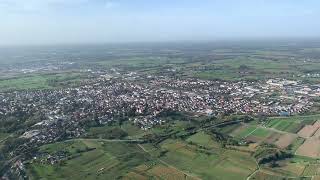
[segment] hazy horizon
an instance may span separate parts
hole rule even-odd
[[[320,13],[317,9],[320,5],[320,1],[312,0],[308,1],[286,0],[281,1],[271,0],[246,0],[242,1],[230,0],[223,1],[219,0],[211,1],[207,0],[197,1],[188,0],[184,1],[172,0],[165,0],[158,2],[143,0],[130,1],[126,0],[31,0],[27,1],[21,0],[0,0],[0,33],[1,45],[81,44],[155,42],[208,41],[258,40],[279,39],[306,39],[319,38],[320,25],[317,21],[320,17]]]

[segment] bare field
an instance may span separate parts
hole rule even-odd
[[[320,121],[315,122],[313,125],[307,125],[298,132],[298,134],[299,136],[304,138],[308,138],[314,135],[319,128],[320,126]]]
[[[275,142],[275,145],[282,149],[288,148],[287,147],[291,144],[292,144],[297,137],[296,135],[289,134],[285,134],[281,136],[278,140],[278,141]]]
[[[263,138],[262,138],[255,136],[249,135],[251,136],[248,136],[245,140],[249,142],[259,143],[263,141]]]
[[[276,133],[271,134],[269,137],[266,138],[264,142],[268,143],[269,144],[273,144],[279,140],[282,135],[283,134]]]
[[[318,137],[311,137],[313,138],[308,138],[297,150],[296,154],[309,157],[315,158],[319,157],[320,153],[320,138]]]
[[[320,121],[317,121],[312,125],[317,127],[320,128]]]
[[[314,133],[314,137],[320,137],[320,128]]]

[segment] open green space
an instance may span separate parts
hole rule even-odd
[[[298,124],[299,126],[299,122],[297,122],[289,120],[271,120],[267,125],[268,127],[277,129],[278,130],[283,131],[287,131],[288,129],[290,130],[294,129]]]
[[[28,173],[32,179],[38,179],[42,178],[49,179],[114,179],[115,177],[127,179],[146,179],[154,177],[166,179],[171,176],[180,177],[188,176],[188,179],[217,179],[222,180],[241,179],[245,179],[257,169],[257,162],[249,151],[232,150],[224,147],[213,139],[209,134],[204,131],[200,131],[195,134],[189,135],[186,139],[176,138],[168,138],[158,144],[150,143],[139,144],[119,142],[111,142],[102,139],[92,140],[85,139],[77,140],[73,140],[46,145],[40,147],[40,152],[52,155],[63,152],[67,155],[65,159],[57,164],[43,163],[40,159],[45,159],[47,156],[31,161],[27,166]],[[295,157],[283,163],[279,167],[272,169],[266,166],[250,179],[264,177],[278,179],[276,178],[287,176],[294,176],[298,177],[303,171],[303,167],[313,160],[296,156]],[[270,131],[254,126],[244,126],[238,133],[244,137],[248,135],[264,138],[270,136]],[[125,123],[118,129],[127,130],[126,133],[133,136],[140,135],[140,130],[132,127],[130,123]],[[90,131],[99,134],[104,134],[115,127],[101,127],[91,128]],[[182,131],[183,127],[189,123],[183,121],[181,122],[172,122],[170,132],[175,129]],[[291,146],[289,150],[293,152],[304,140],[298,138]],[[164,132],[159,130],[152,132],[163,134]],[[268,172],[267,174],[261,172]]]
[[[0,142],[7,138],[7,137],[11,135],[7,133],[0,133]]]
[[[19,90],[26,90],[47,89],[63,87],[69,87],[77,84],[84,80],[86,77],[86,75],[79,73],[75,73],[69,72],[71,73],[49,74],[38,74],[26,76],[20,76],[12,78],[6,79],[0,79],[0,92],[2,91]]]
[[[158,149],[149,144],[143,145],[146,150],[147,148],[148,153],[144,152],[138,145],[119,142],[106,142],[98,140],[74,140],[46,145],[40,148],[40,152],[45,153],[54,154],[60,152],[68,154],[67,159],[61,163],[55,164],[44,163],[39,159],[33,160],[27,165],[28,173],[32,179],[111,179],[123,177],[128,173],[141,178],[141,175],[145,175],[144,177],[155,175],[165,177],[166,172],[179,176],[184,176],[182,172],[188,173],[190,177],[198,177],[202,179],[223,179],[244,178],[254,171],[256,167],[255,161],[249,154],[230,150],[218,152],[216,151],[202,150],[195,146],[183,141],[173,140],[167,140],[160,145],[161,149],[167,151],[161,155],[158,161],[153,154],[157,154]],[[199,134],[191,138],[198,139],[205,134]],[[147,168],[144,170],[140,168],[145,167]]]
[[[163,65],[169,67],[170,67],[170,65],[182,64],[186,62],[186,60],[182,58],[174,58],[162,57],[146,56],[142,57],[136,56],[138,57],[120,58],[122,59],[111,60],[99,61],[98,64],[107,67],[116,67],[135,68],[147,68],[158,67]]]
[[[235,134],[234,133],[234,137],[239,138],[245,138],[255,131],[257,128],[258,127],[252,126],[247,126],[245,127],[240,131]]]
[[[318,70],[320,67],[319,63],[315,62],[304,62],[299,56],[294,60],[290,59],[295,53],[287,50],[283,51],[271,50],[273,51],[262,50],[258,50],[239,52],[226,51],[225,49],[215,49],[211,51],[222,58],[217,59],[205,58],[205,61],[202,57],[196,58],[185,57],[156,55],[144,55],[132,54],[131,56],[121,57],[116,57],[106,60],[100,60],[96,62],[99,65],[107,67],[116,67],[154,74],[161,74],[168,71],[168,69],[175,69],[175,74],[179,75],[204,79],[240,80],[243,79],[254,80],[258,80],[279,77],[288,78],[295,77],[295,79],[306,80],[306,78],[299,77],[298,75]],[[313,78],[313,79],[308,78],[307,80],[311,80],[315,82],[319,82],[319,80]]]
[[[75,141],[56,143],[41,147],[41,152],[53,154],[62,151],[68,154],[68,160],[64,161],[61,163],[53,165],[46,163],[42,163],[36,160],[31,162],[28,166],[28,172],[30,175],[31,179],[39,179],[43,178],[48,179],[114,179],[123,175],[132,168],[149,161],[148,154],[145,154],[137,145],[118,142],[104,142],[96,140],[73,140]]]
[[[290,144],[288,148],[291,152],[295,153],[298,148],[302,145],[305,140],[306,139],[304,139],[300,137],[299,137],[296,139],[295,140],[291,145]]]
[[[11,79],[4,80],[0,80],[0,89],[1,91],[12,90],[16,90],[33,89],[45,89],[50,88],[50,87],[47,82],[47,78],[46,78],[42,76],[32,76],[30,77],[23,77]]]
[[[131,139],[138,139],[142,137],[147,134],[149,133],[145,131],[144,131],[140,128],[133,124],[129,122],[126,122],[121,125],[121,129],[127,133],[128,134],[128,138]]]
[[[252,172],[256,169],[256,164],[249,154],[235,151],[226,151],[218,153],[214,152],[209,152],[201,151],[197,150],[194,146],[185,144],[184,142],[166,141],[160,146],[168,151],[165,155],[161,157],[162,160],[178,168],[190,173],[194,174],[203,179],[244,179]]]
[[[213,140],[211,136],[202,131],[200,132],[198,132],[198,133],[191,136],[185,141],[190,142],[209,148],[213,148],[221,146],[216,142]]]
[[[270,131],[262,128],[258,128],[250,135],[254,136],[264,138],[268,137],[271,133]]]
[[[268,119],[275,120],[284,120],[299,121],[306,121],[306,123],[309,122],[307,123],[312,123],[317,120],[320,120],[320,114],[315,114],[311,115],[305,115],[285,117],[272,117]]]
[[[304,176],[310,176],[319,175],[320,173],[320,164],[311,164],[307,165],[303,173]]]
[[[266,126],[270,128],[274,128],[281,131],[284,131],[292,133],[296,133],[305,125],[309,125],[314,123],[315,121],[320,119],[320,115],[318,114],[314,115],[302,116],[282,117],[277,117],[269,118],[269,120]]]

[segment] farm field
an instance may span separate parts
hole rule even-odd
[[[316,158],[320,157],[320,139],[317,137],[312,137],[308,139],[297,149],[296,154],[298,155],[305,156],[309,157]]]
[[[245,138],[255,131],[258,128],[254,126],[242,126],[238,128],[231,133],[231,137],[232,136],[236,138]]]
[[[264,166],[260,167],[260,171],[267,174],[272,175],[276,177],[302,177],[305,169],[306,165],[301,163],[282,162],[280,163],[282,164],[277,167],[270,167]]]
[[[297,136],[292,134],[285,134],[281,136],[275,143],[275,145],[282,149],[285,149],[286,148],[296,140]]]
[[[124,179],[147,179],[154,177],[161,179],[171,179],[171,177],[175,177],[174,179],[227,179],[239,178],[244,179],[256,169],[256,164],[250,154],[231,150],[223,151],[217,151],[213,149],[202,149],[194,145],[191,145],[186,142],[169,139],[160,144],[161,149],[167,151],[162,155],[157,155],[159,150],[147,144],[143,145],[148,152],[142,151],[140,147],[134,144],[129,144],[117,142],[105,142],[97,140],[78,140],[63,142],[42,146],[39,151],[54,154],[60,152],[66,152],[69,158],[61,164],[53,165],[42,163],[38,160],[31,161],[27,166],[31,179],[37,179],[40,177],[47,179],[106,179],[120,176]],[[199,143],[199,137],[207,137],[201,132],[190,139]]]
[[[254,174],[250,179],[259,179],[257,180],[264,179],[271,179],[269,180],[278,179],[285,179],[290,176],[290,179],[314,179],[314,177],[319,175],[320,171],[320,166],[314,162],[307,162],[301,159],[300,159],[296,161],[294,160],[289,160],[281,161],[279,162],[279,166],[271,168],[265,166],[261,166],[259,171]]]
[[[138,139],[142,137],[144,135],[148,133],[149,132],[146,132],[142,130],[138,127],[128,122],[125,122],[125,123],[121,125],[121,129],[127,133],[128,134],[128,138],[134,139]]]
[[[142,152],[137,145],[134,145],[117,142],[111,142],[109,143],[92,140],[73,140],[75,141],[57,143],[41,147],[41,152],[45,152],[56,153],[62,151],[67,153],[69,158],[65,163],[58,165],[54,165],[44,164],[37,161],[29,163],[28,169],[31,179],[39,179],[39,177],[50,179],[101,179],[105,179],[114,178],[126,173],[126,171],[134,167],[149,161],[148,155]]]
[[[190,142],[209,148],[216,148],[221,146],[217,143],[218,142],[213,141],[211,137],[207,134],[202,131],[196,134],[191,136],[185,141]]]
[[[310,116],[312,117],[305,116],[307,120],[296,120],[298,119],[304,119],[302,118],[297,118],[294,120],[290,120],[286,118],[280,119],[272,119],[266,124],[266,128],[261,127],[252,125],[244,125],[237,128],[229,134],[233,137],[243,139],[249,142],[260,144],[264,143],[276,145],[279,148],[283,150],[289,150],[297,155],[309,157],[316,158],[320,157],[320,127],[320,121],[313,120],[319,116]],[[272,129],[274,129],[274,133]]]
[[[302,122],[298,121],[289,120],[285,119],[281,120],[277,119],[272,119],[267,125],[267,127],[276,129],[280,131],[283,131],[291,133],[295,133],[299,131],[303,126],[304,124]]]
[[[304,139],[300,137],[297,138],[292,142],[293,143],[288,146],[288,150],[289,150],[294,153],[295,153],[300,146],[304,143],[305,139]]]
[[[262,138],[265,138],[269,136],[270,134],[271,136],[271,132],[268,130],[262,128],[258,128],[250,135]]]
[[[259,171],[253,175],[250,179],[255,180],[282,180],[282,177],[281,177],[274,175],[265,173],[261,171]]]
[[[252,172],[256,169],[256,163],[248,153],[244,153],[236,151],[227,151],[219,153],[212,152],[208,151],[198,151],[194,146],[188,145],[182,142],[168,141],[164,141],[161,147],[169,151],[160,159],[169,164],[183,170],[197,175],[203,179],[232,179],[237,178],[244,179]]]
[[[0,80],[0,87],[1,91],[9,90],[14,89],[18,90],[29,89],[47,89],[51,87],[47,84],[47,80],[45,77],[39,76],[33,76],[31,77],[24,77],[12,79],[4,80]]]
[[[243,126],[239,127],[229,134],[232,136],[238,139],[244,139],[251,142],[256,142],[260,143],[264,141],[272,142],[276,140],[277,140],[277,136],[281,136],[277,134],[279,133],[275,133],[267,129],[258,127],[251,125],[247,126]]]
[[[157,179],[216,179],[220,180],[245,179],[253,173],[257,168],[256,160],[251,156],[252,151],[245,148],[225,149],[208,134],[204,131],[200,131],[184,139],[173,139],[169,138],[156,145],[151,143],[140,144],[119,142],[111,142],[100,140],[75,140],[45,145],[40,148],[40,152],[54,154],[64,151],[67,155],[67,160],[60,164],[53,165],[41,162],[41,159],[33,160],[28,164],[27,168],[31,178],[36,179],[43,177],[46,179],[80,179],[84,177],[87,179],[102,179],[118,177],[122,179],[149,179],[153,177]],[[267,166],[261,165],[259,171],[252,175],[250,179],[280,179],[286,176],[294,177],[309,176],[313,176],[318,174],[318,169],[308,163],[309,159],[292,161],[288,160],[279,163],[277,167],[272,169]],[[248,138],[260,138],[264,142],[271,142],[270,144],[279,144],[279,147],[286,149],[290,147],[291,152],[297,147],[297,155],[301,155],[298,148],[302,148],[304,139],[290,134],[279,134],[260,127],[252,126],[238,126],[232,133],[236,132]],[[126,130],[131,135],[139,135],[140,131],[129,124],[123,124],[121,129]],[[106,128],[99,133],[104,133]],[[183,126],[178,123],[177,126]]]
[[[0,91],[18,90],[37,89],[49,89],[68,86],[69,87],[78,83],[79,83],[87,78],[86,74],[81,73],[69,72],[70,73],[50,74],[39,74],[27,76],[20,76],[7,79],[0,79]]]
[[[298,135],[301,137],[308,138],[314,135],[319,128],[320,126],[320,121],[316,121],[315,123],[311,125],[307,125],[298,132]]]
[[[7,138],[10,134],[6,133],[0,133],[0,142]]]
[[[306,115],[298,116],[282,117],[272,117],[268,119],[274,122],[277,121],[284,120],[296,121],[305,123],[306,124],[313,124],[316,120],[320,120],[320,114],[315,114],[311,115]],[[273,121],[274,119],[275,121]]]
[[[142,165],[133,169],[133,170],[123,177],[124,180],[144,180],[153,179],[165,179],[180,180],[184,179],[189,180],[195,180],[198,178],[187,176],[183,173],[176,169],[172,167],[170,167],[163,165]]]
[[[272,134],[266,138],[265,138],[264,142],[269,144],[273,144],[279,140],[279,139],[284,135],[276,132],[272,132],[274,133],[270,133]]]

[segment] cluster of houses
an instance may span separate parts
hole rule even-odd
[[[240,81],[236,82],[201,80],[197,79],[179,79],[161,76],[157,77],[150,76],[146,77],[135,73],[131,73],[123,78],[112,78],[105,76],[95,79],[80,87],[55,90],[45,90],[10,92],[0,94],[0,116],[8,116],[19,111],[26,114],[41,113],[44,118],[39,120],[30,131],[25,133],[22,137],[29,138],[33,142],[52,142],[65,136],[70,137],[79,136],[84,133],[83,125],[83,121],[94,121],[100,124],[106,124],[117,120],[120,118],[128,117],[143,129],[148,129],[156,125],[165,122],[158,115],[167,110],[207,115],[231,114],[272,115],[291,115],[301,113],[307,111],[311,107],[313,103],[310,99],[314,96],[320,96],[320,87],[304,85],[294,81],[275,79],[264,82],[256,82]]]
[[[0,74],[4,73],[14,74],[18,74],[22,73],[26,74],[38,72],[52,72],[63,71],[77,68],[81,67],[77,63],[70,61],[56,61],[48,62],[44,63],[40,61],[41,62],[35,62],[31,63],[27,62],[23,62],[15,64],[6,64],[1,66],[0,69]]]

